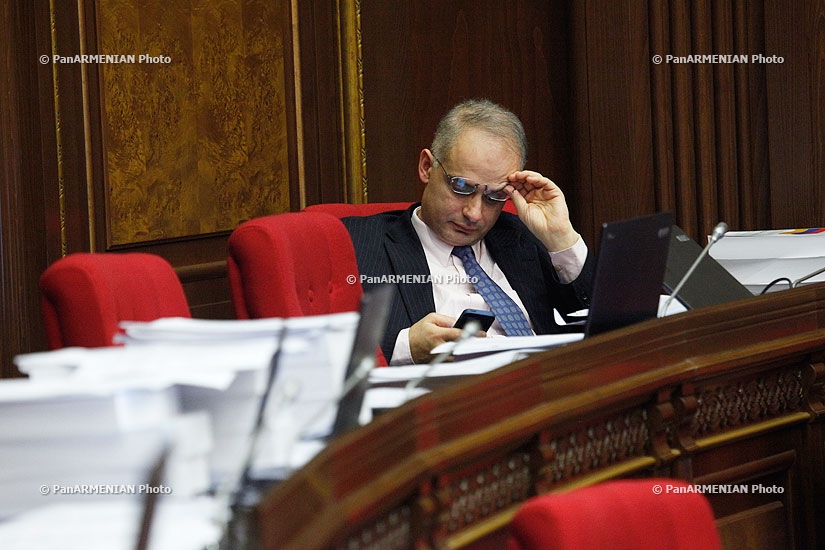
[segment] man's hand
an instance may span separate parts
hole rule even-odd
[[[551,180],[536,172],[530,171],[518,171],[508,176],[510,194],[519,217],[532,233],[543,242],[548,251],[555,252],[566,249],[574,245],[579,238],[578,234],[573,228],[569,218],[569,213],[563,193]]]
[[[409,335],[410,351],[414,363],[428,363],[432,360],[431,350],[442,343],[455,340],[461,335],[461,329],[453,328],[456,318],[432,312],[427,315],[410,327]]]
[[[410,351],[413,362],[417,364],[428,363],[433,359],[431,350],[443,343],[456,340],[462,335],[462,329],[452,327],[457,319],[452,317],[432,312],[410,327],[409,334]],[[486,331],[480,331],[474,336],[479,337],[486,337]]]

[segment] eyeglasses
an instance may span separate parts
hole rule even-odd
[[[485,184],[478,184],[459,176],[453,176],[449,175],[440,160],[433,154],[433,157],[441,168],[448,181],[453,192],[457,194],[467,196],[472,195],[477,191],[479,187],[484,187],[484,197],[490,201],[499,202],[504,202],[510,197],[506,190],[506,182],[504,187],[495,190],[491,189],[489,185]]]

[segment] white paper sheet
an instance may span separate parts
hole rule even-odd
[[[459,343],[451,342],[442,343],[430,352],[435,355],[451,350],[455,356],[488,353],[493,353],[510,350],[542,350],[582,340],[584,336],[582,333],[570,333],[568,334],[559,334],[524,336],[477,338],[470,338]]]

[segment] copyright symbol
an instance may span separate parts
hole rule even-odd
[[[652,491],[653,493],[658,495],[662,493],[663,489],[661,485],[660,484],[656,484],[652,486]]]
[[[661,55],[654,55],[652,58],[653,63],[659,65],[657,64],[661,64],[663,59]]]
[[[45,55],[41,55],[39,58],[40,63],[45,65],[49,63],[49,56],[44,54]]]
[[[48,486],[46,485],[41,485],[39,490],[41,495],[48,495],[50,491]]]
[[[357,281],[357,279],[355,275],[348,275],[346,278],[346,282],[351,285],[356,283]]]

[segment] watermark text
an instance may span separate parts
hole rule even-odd
[[[63,485],[44,485],[40,485],[39,492],[43,495],[133,495],[156,494],[172,494],[172,488],[163,485],[137,484],[85,484]]]
[[[68,56],[56,55],[41,55],[39,58],[40,63],[45,65],[50,63],[57,64],[170,64],[172,61],[171,57],[166,55],[134,54],[80,54]]]
[[[780,56],[774,55],[754,54],[750,55],[744,54],[696,54],[683,56],[665,55],[657,55],[652,56],[652,62],[657,65],[662,63],[671,64],[780,64],[784,63],[784,58]]]
[[[653,494],[678,494],[695,493],[707,495],[708,494],[784,494],[785,488],[780,485],[750,484],[705,484],[683,485],[657,484],[652,487]]]
[[[455,275],[441,276],[429,274],[386,274],[374,276],[366,275],[359,275],[361,276],[349,275],[346,279],[348,284],[356,284],[357,281],[362,284],[469,284],[473,285],[478,282],[476,277],[471,277],[464,275]]]

